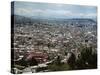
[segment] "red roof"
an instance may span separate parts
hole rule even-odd
[[[34,58],[38,61],[42,61],[47,60],[48,56],[46,53],[38,52],[30,52],[27,57],[27,60],[32,60],[30,59]]]

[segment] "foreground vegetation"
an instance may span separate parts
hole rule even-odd
[[[59,71],[74,70],[89,69],[96,69],[97,67],[97,52],[92,49],[94,48],[90,47],[81,47],[80,50],[80,54],[77,60],[74,53],[73,53],[71,57],[67,60],[67,63],[62,63],[61,60],[60,56],[57,56],[56,60],[49,64],[48,65],[46,68],[39,68],[37,69],[38,73],[40,71],[46,70],[45,69],[49,71],[49,72],[52,71]],[[38,64],[35,59],[28,62],[26,62],[23,58],[19,63],[15,63],[14,67],[20,69],[20,70],[24,69],[29,66],[33,66]]]

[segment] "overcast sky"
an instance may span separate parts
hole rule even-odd
[[[97,16],[97,7],[93,6],[89,6],[75,5],[61,4],[47,3],[40,3],[26,2],[17,2],[19,1],[15,2],[14,9],[14,11],[16,15],[20,15],[30,17],[35,17],[33,18],[37,17],[40,18],[38,17],[43,18],[96,18]]]

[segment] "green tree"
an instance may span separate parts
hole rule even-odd
[[[75,67],[75,65],[76,61],[75,63],[76,58],[74,53],[70,52],[71,56],[69,57],[68,62],[67,60],[69,67],[70,65],[70,69],[74,69]]]
[[[92,47],[85,47],[83,48],[82,49],[80,55],[76,63],[77,67],[77,69],[88,69],[97,68],[97,53],[93,53]]]

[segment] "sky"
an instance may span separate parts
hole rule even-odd
[[[16,1],[18,2],[14,2],[14,14],[28,17],[39,18],[96,18],[97,16],[97,7],[95,6],[90,6],[76,5],[62,4],[47,3],[43,3],[31,2],[26,2]]]

